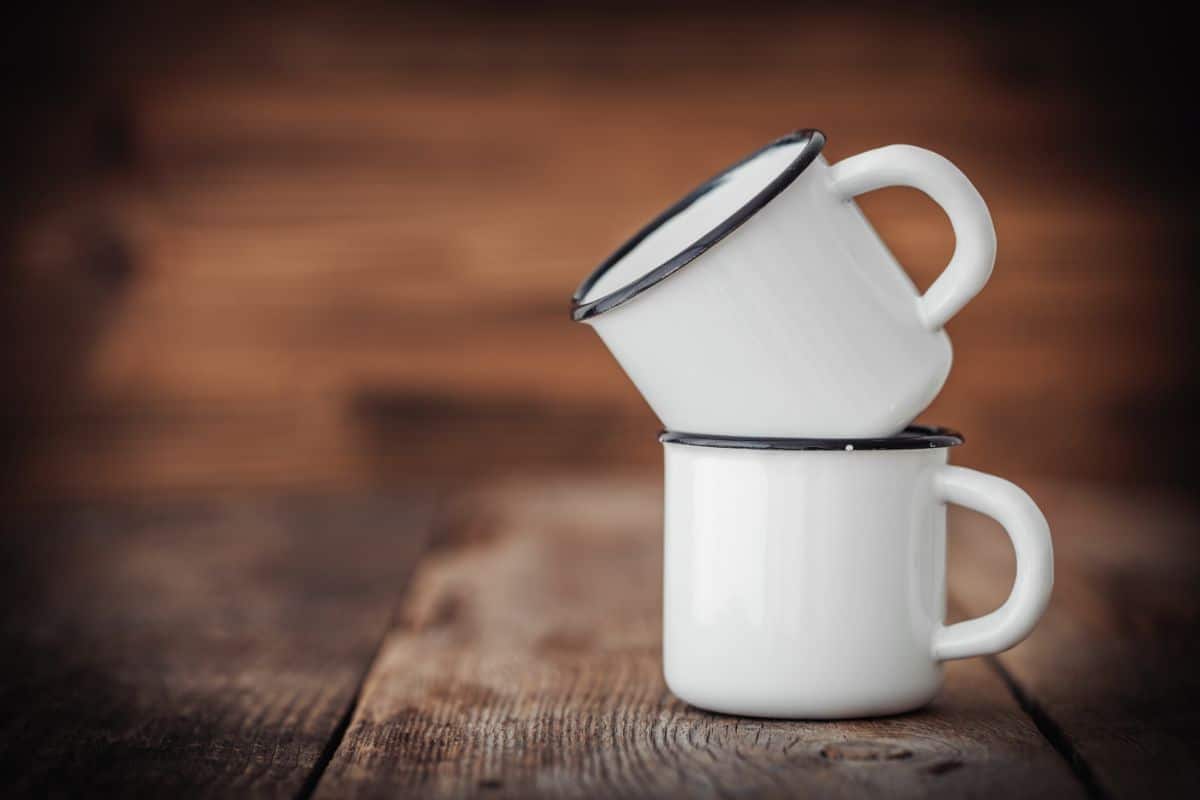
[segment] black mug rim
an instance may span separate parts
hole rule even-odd
[[[953,447],[963,444],[964,438],[958,431],[944,427],[920,425],[910,425],[902,432],[890,437],[848,438],[814,438],[746,437],[702,434],[665,430],[659,434],[659,441],[664,444],[670,444],[731,449],[798,451],[844,451],[922,450]]]
[[[800,129],[792,132],[755,151],[710,179],[670,207],[635,234],[599,265],[577,288],[572,298],[572,318],[576,321],[584,321],[619,306],[672,275],[707,251],[747,221],[796,180],[821,152],[826,141],[823,133],[815,129]],[[803,141],[805,146],[793,161],[762,190],[724,220],[674,256],[635,280],[599,298],[585,303],[583,299],[599,279],[647,237],[726,180],[730,173],[773,149]]]

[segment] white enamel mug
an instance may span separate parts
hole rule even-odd
[[[952,431],[914,426],[895,438],[871,440],[746,440],[665,433],[665,548],[663,660],[666,683],[678,697],[702,709],[747,716],[818,719],[884,715],[912,710],[929,702],[941,688],[944,661],[1001,652],[1026,638],[1045,609],[1053,582],[1052,548],[1047,521],[1026,492],[1000,478],[947,464],[948,448],[963,441]],[[1011,538],[1016,554],[1016,577],[1010,596],[999,609],[978,618],[946,626],[946,503],[958,504],[997,519]]]
[[[640,231],[585,280],[573,298],[573,318],[593,326],[667,429],[713,431],[731,435],[796,437],[885,436],[899,432],[931,402],[946,381],[953,355],[943,325],[983,287],[992,271],[996,236],[986,204],[966,177],[944,157],[912,146],[896,145],[865,152],[829,166],[820,154],[825,137],[810,129],[780,139],[701,186]],[[922,296],[853,201],[854,196],[887,186],[910,186],[927,193],[946,211],[956,236],[956,248],[948,267]]]

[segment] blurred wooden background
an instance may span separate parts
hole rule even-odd
[[[569,470],[656,469],[658,424],[590,329],[568,321],[568,298],[576,284],[633,230],[696,183],[775,136],[801,126],[825,130],[830,160],[896,141],[932,148],[962,166],[991,204],[1001,246],[989,287],[950,325],[957,361],[944,393],[922,419],[963,429],[969,443],[955,459],[1018,479],[1031,474],[1143,483],[1181,483],[1196,435],[1195,205],[1183,191],[1187,170],[1172,161],[1188,137],[1171,81],[1156,74],[1167,54],[1132,21],[1091,17],[1085,30],[1071,16],[1010,7],[1000,19],[938,5],[814,13],[809,7],[445,5],[435,7],[279,5],[251,11],[222,6],[32,19],[8,32],[10,122],[2,140],[10,179],[3,198],[3,466],[6,488],[24,498],[296,487],[345,488]],[[932,203],[914,192],[891,189],[863,199],[865,210],[922,287],[936,275],[953,248],[948,223]]]

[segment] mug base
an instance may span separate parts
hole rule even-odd
[[[667,686],[677,698],[698,709],[724,715],[783,720],[836,720],[887,717],[915,711],[929,704],[937,696],[940,686],[931,691],[901,694],[886,698],[834,699],[826,698],[780,698],[776,699],[756,698],[739,698],[709,693],[678,692],[674,687]]]

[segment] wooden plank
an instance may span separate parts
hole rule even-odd
[[[987,199],[1001,237],[998,265],[986,291],[950,324],[957,365],[928,420],[964,426],[974,440],[1002,440],[1017,426],[1046,447],[987,447],[990,466],[1007,474],[1030,469],[1119,480],[1174,475],[1178,464],[1157,455],[1144,420],[1187,417],[1197,393],[1187,346],[1191,265],[1172,233],[1191,221],[1140,198],[1159,194],[1144,163],[1112,158],[1121,127],[1097,125],[1097,108],[1057,50],[1034,82],[974,34],[970,16],[938,21],[911,14],[776,9],[739,18],[697,9],[682,36],[672,13],[538,15],[536,24],[490,13],[239,9],[201,26],[169,13],[145,36],[125,26],[88,28],[96,53],[123,53],[122,64],[96,64],[106,95],[46,129],[41,178],[15,197],[10,270],[16,278],[0,305],[13,330],[0,344],[11,361],[0,394],[17,413],[0,425],[17,448],[21,489],[53,496],[241,486],[361,485],[428,472],[429,448],[394,446],[379,431],[403,443],[432,427],[419,416],[362,414],[362,396],[390,395],[392,408],[418,407],[427,397],[446,408],[446,422],[430,438],[460,442],[476,472],[500,474],[516,461],[559,469],[574,464],[566,446],[530,458],[512,442],[511,408],[532,419],[551,405],[567,420],[542,441],[583,435],[612,444],[609,463],[646,464],[655,458],[654,423],[640,397],[589,329],[567,322],[566,299],[588,270],[663,207],[727,162],[796,124],[827,126],[831,161],[892,141],[909,141],[944,153],[963,167]],[[932,282],[952,253],[953,235],[937,206],[914,191],[895,189],[862,197],[865,211],[919,285]],[[1039,52],[1051,38],[1019,26],[999,37],[1012,52]],[[452,476],[465,457],[438,446]],[[704,113],[713,95],[723,97],[723,115]],[[589,428],[598,408],[609,418]]]
[[[930,794],[1078,797],[1080,786],[1014,701],[996,674],[982,660],[953,664],[945,693],[927,710],[889,719],[840,723],[811,723],[744,719],[701,712],[671,697],[660,675],[661,493],[652,480],[624,485],[605,481],[483,491],[461,509],[462,519],[419,568],[398,624],[390,633],[344,740],[318,787],[317,797],[464,796],[798,796],[812,791],[824,796],[926,796]]]
[[[295,797],[315,777],[344,721],[429,530],[430,502],[392,498],[327,499],[283,497],[270,501],[193,501],[137,507],[81,507],[65,512],[23,511],[0,530],[0,640],[0,793],[5,796],[178,795]]]
[[[1200,582],[1200,554],[1197,542],[1200,513],[1193,500],[1167,494],[1105,487],[1084,488],[1060,486],[1035,495],[1050,521],[1056,548],[1056,587],[1049,611],[1031,638],[999,658],[1046,730],[1103,792],[1118,797],[1167,797],[1192,795],[1200,779],[1200,624],[1194,594]],[[1007,591],[1012,574],[1012,550],[991,522],[968,512],[955,512],[950,570],[957,580],[960,601],[977,614],[995,606]]]

